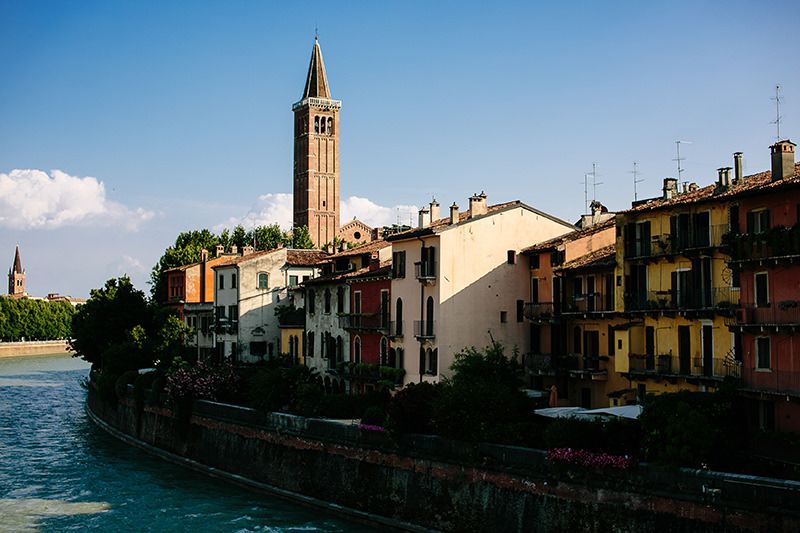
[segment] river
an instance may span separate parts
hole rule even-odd
[[[0,358],[0,532],[59,531],[111,531],[272,532],[297,531],[346,532],[377,531],[364,525],[348,522],[320,511],[266,495],[253,493],[149,456],[116,440],[95,426],[84,413],[85,391],[82,384],[88,373],[88,365],[77,359],[60,355]]]

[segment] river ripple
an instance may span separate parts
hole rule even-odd
[[[347,522],[319,511],[267,496],[252,493],[154,458],[111,437],[91,423],[84,411],[85,392],[81,385],[88,373],[88,365],[67,355],[0,358],[0,532],[55,531],[190,531],[194,532],[376,531],[365,526]]]

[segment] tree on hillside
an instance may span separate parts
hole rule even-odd
[[[0,341],[10,341],[19,340],[23,338],[29,340],[43,340],[60,339],[70,336],[71,324],[71,319],[75,309],[70,303],[62,301],[49,301],[24,298],[14,298],[0,297]]]

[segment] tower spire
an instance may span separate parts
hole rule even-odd
[[[19,247],[17,244],[15,252],[15,256],[13,266],[13,270],[12,268],[13,273],[22,273],[23,271],[21,265],[21,261],[19,249]]]
[[[321,49],[318,41],[318,37],[315,33],[315,39],[305,86],[303,96],[303,98],[321,98],[330,99],[331,96],[325,69]]]

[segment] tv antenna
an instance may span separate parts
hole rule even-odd
[[[585,209],[584,213],[588,213],[589,206],[588,201],[588,178],[590,174],[591,173],[586,173],[585,172],[583,181],[584,187],[584,201]]]
[[[633,175],[634,202],[638,201],[637,184],[643,182],[645,179],[638,179],[639,174],[638,169],[638,164],[635,160],[633,163],[633,170],[628,172]]]
[[[593,201],[596,201],[596,187],[599,185],[603,185],[603,182],[597,182],[597,177],[598,175],[596,169],[597,163],[593,161],[592,166],[592,170],[591,174],[592,178],[593,198]]]
[[[770,99],[775,101],[776,105],[776,119],[770,123],[776,125],[776,140],[779,141],[781,140],[780,131],[780,124],[782,118],[780,114],[780,105],[783,99],[780,93],[781,89],[780,85],[775,85],[775,96],[770,98]]]
[[[678,180],[680,183],[682,180],[682,173],[686,170],[682,166],[681,162],[685,160],[685,157],[681,157],[680,152],[680,144],[692,144],[692,141],[682,140],[675,140],[676,148],[676,157],[672,160],[677,162]]]

